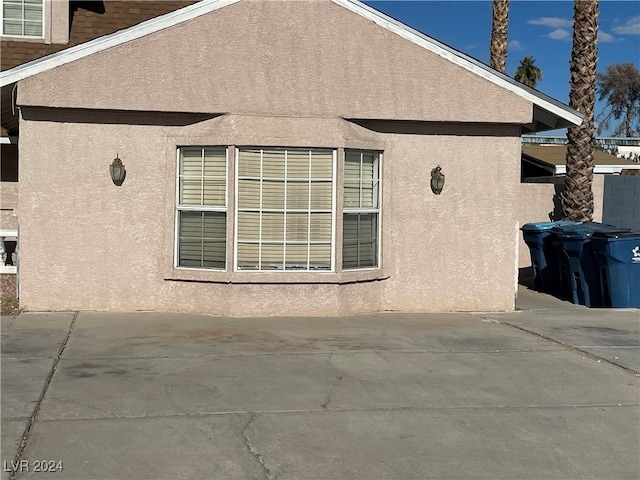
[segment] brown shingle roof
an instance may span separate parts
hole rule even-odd
[[[48,45],[41,43],[1,40],[0,45],[1,53],[0,70],[4,71],[27,62],[122,29],[195,3],[199,0],[104,0],[105,13],[96,13],[80,7],[74,12],[69,44],[54,44]]]
[[[522,153],[544,163],[554,166],[563,166],[566,162],[566,145],[554,146],[539,146],[522,146]],[[638,168],[638,164],[630,160],[618,157],[602,151],[594,151],[595,164],[601,166],[626,166]]]

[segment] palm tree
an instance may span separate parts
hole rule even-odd
[[[593,220],[594,202],[592,187],[594,162],[593,158],[595,129],[594,128],[594,114],[596,87],[598,15],[599,15],[598,0],[574,0],[573,46],[570,63],[571,85],[569,106],[585,115],[580,127],[569,128],[567,134],[568,142],[566,158],[566,169],[565,190],[562,195],[562,208],[565,219],[577,221],[589,221]]]
[[[490,49],[490,63],[491,67],[503,73],[506,73],[506,63],[508,44],[508,38],[507,34],[508,26],[509,0],[493,0],[492,5],[492,27]]]
[[[542,80],[542,71],[535,64],[535,59],[530,56],[525,56],[520,62],[515,74],[514,79],[519,82],[531,88],[535,88],[538,82]]]

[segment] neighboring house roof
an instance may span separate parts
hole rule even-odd
[[[3,37],[1,42],[0,70],[5,71],[52,54],[60,54],[71,47],[87,43],[92,40],[124,29],[195,3],[200,0],[98,0],[87,2],[68,0],[55,0],[59,1],[69,1],[69,39],[66,44],[56,43],[50,44],[16,38]],[[15,94],[12,84],[1,89],[1,110],[2,126],[12,134],[16,134],[18,129],[18,119],[14,106]],[[2,142],[8,142],[6,135],[2,135]]]
[[[72,0],[54,0],[58,2],[67,1],[69,5],[69,18],[66,26],[69,30],[69,38],[67,43],[47,43],[22,39],[18,37],[3,37],[0,42],[2,51],[0,59],[0,70],[7,70],[22,64],[120,30],[192,4],[198,0],[94,0],[89,2]]]
[[[595,142],[596,146],[602,146],[605,150],[609,147],[629,146],[634,147],[640,147],[640,137],[596,137]],[[566,135],[558,136],[532,135],[523,135],[521,139],[523,145],[566,145],[568,142]]]
[[[558,101],[548,96],[521,84],[475,59],[399,22],[356,0],[330,0],[334,3],[354,12],[401,37],[517,95],[533,104],[533,122],[523,126],[524,132],[531,132],[555,129],[578,125],[582,122],[583,115]],[[20,80],[122,44],[168,28],[244,0],[203,0],[197,3],[131,27],[61,51],[0,73],[0,85],[5,90]]]
[[[566,158],[567,146],[522,146],[522,159],[531,163],[544,169],[554,175],[566,175]],[[600,150],[594,150],[594,156],[595,162],[594,173],[599,174],[606,174],[619,173],[623,170],[640,170],[640,164],[624,158],[620,158]]]

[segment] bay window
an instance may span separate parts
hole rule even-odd
[[[180,147],[178,155],[175,267],[190,269],[227,270],[227,263],[231,263],[233,272],[315,272],[335,272],[341,270],[372,269],[379,268],[380,164],[378,151],[342,150],[318,148],[206,147]],[[342,243],[336,245],[336,227],[342,225]],[[228,194],[227,182],[232,182],[232,196]],[[344,168],[338,168],[337,161],[340,156]],[[336,264],[341,252],[342,264]],[[342,196],[342,206],[337,203]]]

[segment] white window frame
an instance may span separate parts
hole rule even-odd
[[[248,273],[275,274],[332,273],[336,271],[336,247],[337,177],[337,148],[311,147],[278,147],[256,146],[235,147],[234,191],[235,195],[234,205],[233,248],[233,268],[235,272]],[[238,205],[239,182],[240,178],[239,171],[239,162],[240,152],[244,149],[275,150],[280,149],[285,151],[292,150],[306,150],[310,152],[314,150],[332,150],[332,178],[317,178],[316,181],[331,181],[331,229],[330,252],[330,269],[310,269],[308,250],[307,269],[286,269],[286,264],[283,264],[283,269],[273,269],[265,270],[261,269],[261,261],[259,256],[258,270],[238,269],[238,214],[240,209]],[[285,221],[285,236],[283,240],[283,255],[286,259],[286,219]],[[245,179],[264,179],[262,172],[263,165],[261,160],[261,177],[241,177]],[[308,248],[313,243],[309,234],[307,240]],[[287,211],[286,204],[286,180],[285,183],[285,216]],[[314,180],[309,172],[309,184]],[[312,213],[312,209],[307,209],[308,213]],[[285,164],[285,179],[286,177],[286,162]],[[311,162],[308,169],[311,170]],[[260,227],[260,236],[262,232]]]
[[[376,158],[374,165],[374,170],[376,175],[377,185],[377,189],[372,193],[376,200],[377,207],[347,207],[343,205],[342,214],[377,214],[376,236],[376,265],[372,266],[356,267],[345,267],[341,264],[341,270],[345,272],[368,270],[377,270],[381,268],[381,237],[382,231],[381,227],[382,223],[381,219],[382,217],[382,172],[383,152],[375,150],[355,149],[344,148],[344,153],[345,163],[347,152],[358,152],[361,154],[360,165],[360,204],[362,197],[362,153],[373,153]],[[342,234],[343,242],[341,246],[343,259],[344,259],[344,225]],[[343,173],[342,184],[344,189],[344,175]]]
[[[173,261],[175,269],[198,270],[224,272],[228,271],[227,255],[225,254],[225,268],[183,266],[179,265],[179,233],[180,211],[210,212],[225,213],[225,221],[228,229],[228,197],[229,193],[228,182],[229,158],[229,146],[209,145],[204,146],[198,145],[184,145],[177,148],[176,153],[176,169],[175,176],[176,180],[175,201],[174,248],[174,257]],[[204,157],[204,152],[207,148],[214,149],[219,148],[225,150],[225,185],[224,206],[188,205],[180,205],[180,198],[181,179],[180,168],[180,157],[182,148],[200,148]],[[228,237],[225,233],[225,244]],[[229,245],[225,245],[226,252]],[[202,167],[204,170],[204,161]]]
[[[9,34],[5,33],[4,28],[4,5],[7,0],[0,0],[0,36],[8,38],[17,40],[22,39],[45,39],[46,21],[45,23],[46,17],[45,13],[47,0],[41,0],[41,8],[42,12],[41,21],[41,35],[25,35]],[[23,10],[21,19],[24,32],[24,25],[25,21],[24,14],[24,3],[23,5]]]

